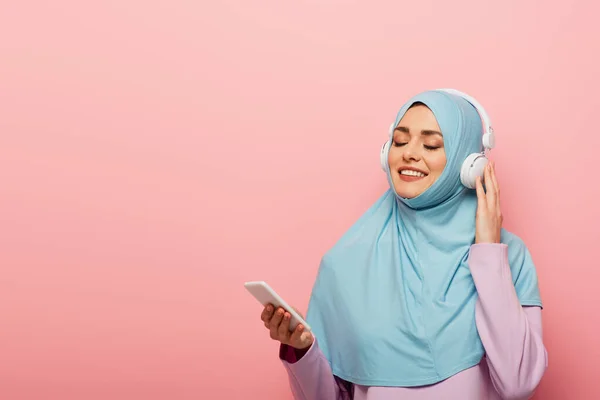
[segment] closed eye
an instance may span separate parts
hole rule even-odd
[[[442,146],[435,146],[423,145],[426,150],[430,150],[431,151],[439,149]],[[393,144],[396,147],[401,147],[406,145],[407,144],[406,142],[402,143],[403,142],[398,142],[394,141]]]

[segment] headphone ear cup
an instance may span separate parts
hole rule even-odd
[[[475,189],[476,185],[476,180],[477,176],[483,177],[484,169],[488,162],[487,158],[484,154],[480,153],[472,153],[467,157],[463,163],[460,174],[461,183],[466,187],[470,189]]]
[[[390,141],[386,141],[383,145],[380,154],[380,159],[381,167],[384,172],[387,172],[388,166],[388,156],[389,152],[388,150]]]
[[[495,135],[492,131],[491,133],[487,133],[483,135],[482,140],[483,147],[489,149],[493,149],[495,146]]]
[[[388,135],[389,133],[389,139],[383,144],[380,155],[380,159],[381,167],[384,172],[387,172],[388,164],[389,147],[390,147],[393,136],[393,132],[394,132],[396,125],[395,121],[390,124]]]

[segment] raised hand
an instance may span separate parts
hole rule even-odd
[[[496,178],[494,164],[490,162],[485,166],[484,175],[485,191],[480,177],[478,177],[476,183],[476,189],[478,201],[478,205],[476,215],[476,232],[475,243],[500,243],[500,238],[503,219],[500,206],[500,190]]]

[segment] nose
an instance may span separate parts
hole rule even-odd
[[[411,141],[404,146],[403,145],[403,150],[404,150],[402,154],[403,160],[406,162],[415,161],[419,161],[421,157],[420,153],[418,149],[418,144],[413,141]]]

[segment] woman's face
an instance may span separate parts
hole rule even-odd
[[[436,119],[431,110],[423,104],[417,104],[410,108],[399,122],[394,131],[393,141],[390,149],[388,159],[392,181],[398,195],[405,198],[414,198],[422,193],[431,186],[442,173],[446,164],[446,160],[443,137]]]

